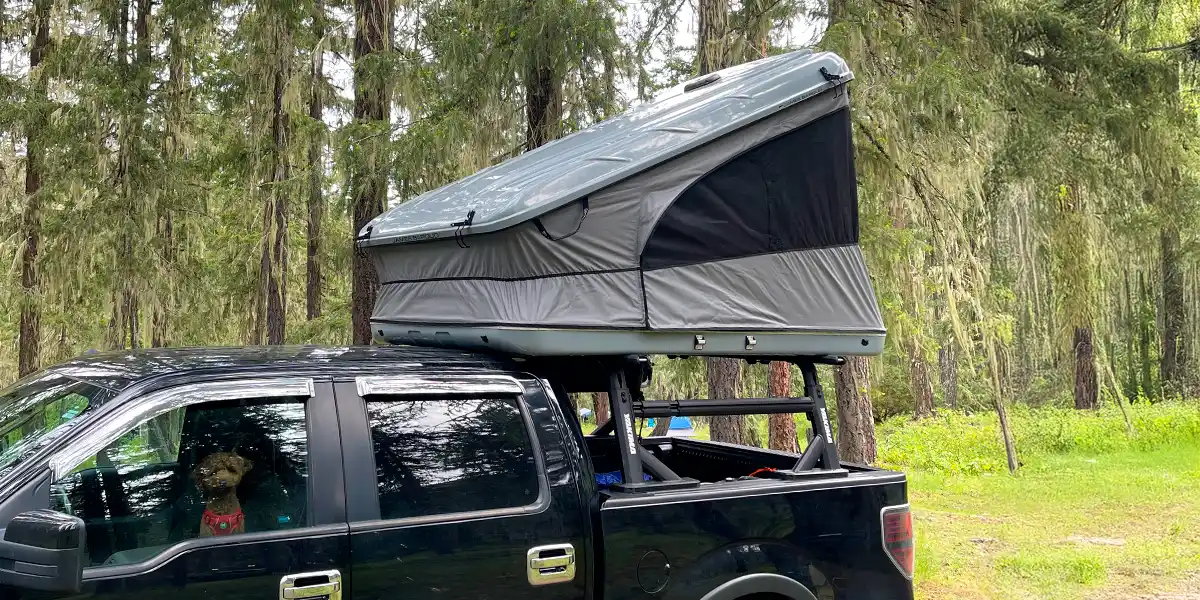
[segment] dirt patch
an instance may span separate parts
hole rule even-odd
[[[1086,545],[1121,546],[1125,546],[1125,540],[1117,538],[1089,537],[1073,535],[1068,537],[1065,542]]]
[[[1200,600],[1200,573],[1188,579],[1183,585],[1174,586],[1173,590],[1152,592],[1111,589],[1102,591],[1088,597],[1088,600]]]

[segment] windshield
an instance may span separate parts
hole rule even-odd
[[[78,419],[115,394],[111,389],[54,372],[43,372],[22,380],[0,392],[0,477],[5,476],[25,460],[71,429]]]

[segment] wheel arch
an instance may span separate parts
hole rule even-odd
[[[776,597],[789,600],[817,600],[810,590],[795,580],[781,575],[770,573],[756,573],[736,578],[717,587],[703,596],[702,600],[737,600],[755,596]]]

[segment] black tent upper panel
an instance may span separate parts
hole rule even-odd
[[[644,269],[653,269],[785,251],[854,244],[858,243],[858,208],[848,107],[842,108],[805,126],[782,135],[740,155],[698,180],[667,208],[651,232],[640,259]]]

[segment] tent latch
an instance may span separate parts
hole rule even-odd
[[[745,350],[749,351],[754,349],[757,343],[756,338],[748,335],[745,339]]]
[[[825,80],[832,82],[837,82],[841,81],[844,77],[844,75],[830,73],[826,67],[820,67],[819,71]]]
[[[695,335],[694,340],[694,349],[698,351],[703,350],[706,343],[706,341],[703,335]]]
[[[465,229],[469,228],[472,224],[476,213],[474,209],[471,209],[467,214],[465,219],[462,221],[452,223],[451,226],[456,228],[455,230],[454,237],[456,244],[459,247],[465,249],[470,247],[465,241],[463,233]]]

